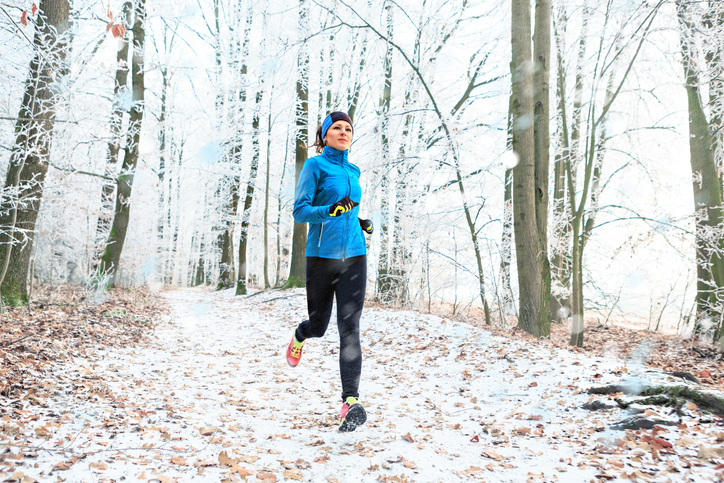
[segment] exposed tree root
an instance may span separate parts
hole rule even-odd
[[[696,390],[683,386],[655,386],[643,387],[641,391],[636,393],[631,390],[631,386],[621,385],[609,385],[611,386],[596,387],[590,388],[587,393],[591,394],[606,395],[620,393],[636,396],[648,396],[647,398],[624,402],[617,401],[620,407],[627,407],[631,404],[654,405],[676,407],[678,413],[687,401],[693,401],[700,409],[720,415],[724,414],[724,398],[719,397],[712,394]]]

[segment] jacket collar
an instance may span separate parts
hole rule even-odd
[[[324,155],[335,162],[340,164],[347,160],[348,150],[342,151],[336,149],[329,146],[325,146],[323,152]]]

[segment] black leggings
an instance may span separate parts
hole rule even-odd
[[[362,360],[359,324],[364,303],[366,286],[366,255],[343,260],[314,257],[306,257],[306,279],[309,320],[302,322],[296,330],[295,336],[300,342],[306,339],[323,337],[328,327],[332,310],[334,296],[336,296],[337,308],[337,323],[340,339],[339,365],[342,384],[342,399],[352,396],[358,399]]]

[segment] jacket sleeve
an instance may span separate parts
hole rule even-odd
[[[304,165],[300,175],[299,181],[296,192],[293,214],[294,220],[298,223],[318,223],[329,217],[329,206],[314,206],[312,205],[316,191],[319,175],[319,171],[317,163],[308,161]]]

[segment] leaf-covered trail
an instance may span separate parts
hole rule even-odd
[[[631,415],[617,408],[595,413],[579,408],[592,398],[584,392],[593,385],[650,380],[667,381],[665,374],[645,370],[638,362],[599,358],[491,335],[483,329],[414,312],[365,309],[362,320],[363,369],[360,398],[369,413],[368,423],[353,433],[339,433],[336,428],[341,401],[337,352],[338,342],[334,319],[325,338],[308,341],[300,367],[289,369],[283,354],[294,327],[307,314],[303,290],[267,293],[235,298],[230,291],[215,292],[187,289],[164,292],[175,314],[158,326],[152,347],[107,350],[97,359],[64,366],[65,371],[86,373],[91,391],[55,384],[53,396],[40,402],[27,399],[11,403],[23,421],[4,418],[3,443],[7,447],[0,471],[0,481],[243,481],[408,481],[427,482],[476,481],[584,481],[623,478],[644,481],[717,481],[724,437],[721,420],[703,415],[690,405],[683,420],[667,415],[668,409],[649,410],[648,417],[678,424],[638,433],[612,430],[608,426]]]

